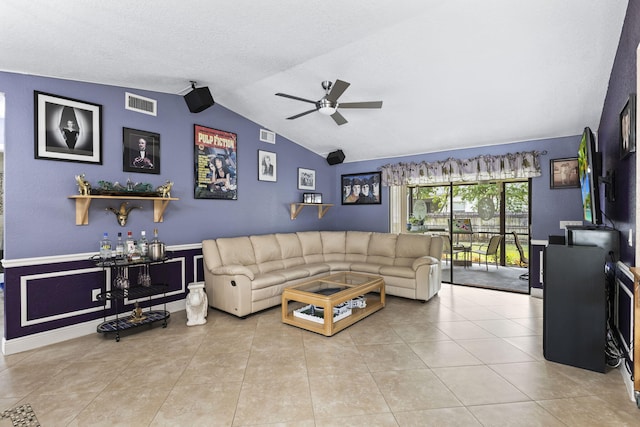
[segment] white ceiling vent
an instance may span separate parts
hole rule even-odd
[[[273,132],[264,129],[260,129],[260,141],[269,143],[274,144],[275,144],[276,140],[276,134]]]
[[[126,109],[149,115],[157,116],[157,101],[153,99],[148,98],[138,95],[126,92],[125,95],[125,107]]]

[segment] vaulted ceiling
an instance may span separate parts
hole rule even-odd
[[[191,79],[209,87],[217,103],[323,156],[339,148],[346,153],[346,162],[579,134],[586,125],[597,130],[628,0],[482,0],[324,0],[320,1],[172,0],[3,0],[0,4],[0,70],[184,95]],[[349,123],[339,126],[331,118],[315,112],[291,121],[286,118],[315,107],[311,104],[274,95],[277,91],[316,101],[325,94],[320,82],[339,79],[352,84],[339,99],[340,103],[383,100],[382,109],[339,109]]]

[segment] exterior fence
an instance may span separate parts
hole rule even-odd
[[[507,213],[505,220],[504,247],[505,251],[505,265],[521,265],[520,255],[517,249],[512,231],[516,233],[525,255],[528,259],[528,244],[529,238],[528,213]],[[465,213],[461,215],[455,215],[455,219],[470,218],[472,226],[472,233],[453,233],[453,244],[472,246],[476,248],[489,242],[491,236],[500,234],[500,216],[485,221],[476,213]],[[430,213],[422,224],[407,224],[407,230],[411,233],[430,233],[445,234],[449,232],[449,213],[436,214]]]

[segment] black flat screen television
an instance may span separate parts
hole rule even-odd
[[[600,170],[599,153],[596,152],[594,136],[589,127],[585,127],[578,150],[578,168],[582,201],[583,217],[586,222],[596,225],[602,224],[602,220],[600,208],[599,182]]]

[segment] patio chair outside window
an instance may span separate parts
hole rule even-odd
[[[488,272],[488,260],[489,256],[493,256],[495,261],[496,268],[498,268],[498,258],[497,254],[502,238],[499,234],[491,237],[488,244],[483,244],[477,249],[472,250],[473,253],[480,255],[485,257],[485,264]],[[480,258],[479,263],[480,265]]]
[[[517,233],[514,231],[511,233],[515,236],[514,237],[515,244],[519,253],[520,258],[520,262],[519,262],[521,267],[528,267],[528,259],[525,254],[522,246],[519,240]],[[519,276],[520,279],[524,280],[528,280],[528,272]]]
[[[441,235],[441,236],[443,240],[443,254],[447,255],[446,256],[445,259],[447,264],[449,264],[449,255],[453,256],[457,259],[459,253],[464,251],[457,249],[454,248],[452,253],[451,250],[451,241],[448,235]]]

